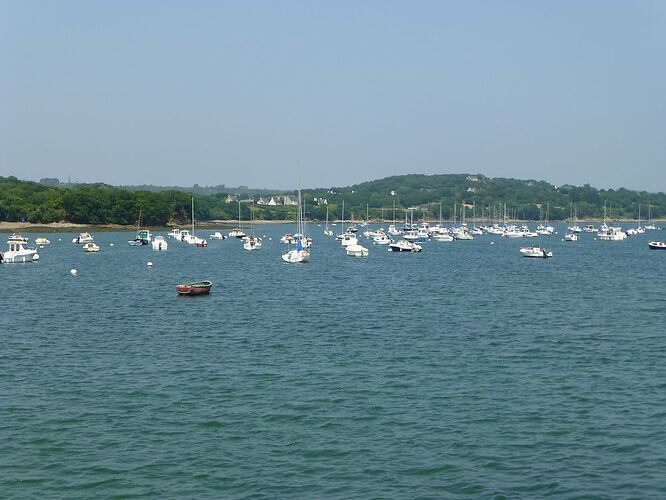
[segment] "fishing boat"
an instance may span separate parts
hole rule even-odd
[[[568,233],[563,237],[564,241],[578,241],[579,237],[577,233]]]
[[[666,250],[666,242],[656,241],[650,241],[648,245],[650,249],[657,250]]]
[[[225,237],[221,232],[217,231],[216,232],[210,235],[209,238],[209,239],[218,240],[222,240],[226,239],[226,235]]]
[[[533,246],[531,247],[524,247],[520,249],[520,253],[525,257],[540,258],[548,258],[553,257],[552,251],[547,250],[538,246]]]
[[[166,251],[168,248],[168,244],[165,238],[161,235],[158,235],[152,240],[151,245],[152,243],[152,249],[158,251]]]
[[[5,252],[0,252],[0,263],[21,263],[34,262],[40,259],[36,249],[27,248],[27,238],[22,237],[19,235],[11,235],[8,241],[8,250]]]
[[[47,238],[43,237],[39,237],[35,239],[35,244],[42,246],[45,246],[50,244],[50,242]]]
[[[301,191],[299,186],[298,193],[297,218],[297,228],[296,233],[302,236],[296,240],[296,248],[290,250],[285,254],[282,255],[282,261],[289,263],[304,263],[309,261],[310,253],[307,249],[304,248],[303,243],[305,236],[301,197]]]
[[[196,282],[180,284],[176,286],[176,290],[180,296],[188,296],[205,295],[209,294],[213,285],[214,284],[210,281],[205,280]]]

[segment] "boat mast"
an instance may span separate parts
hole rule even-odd
[[[195,223],[194,214],[194,199],[192,196],[191,201],[191,207],[192,231],[192,235],[194,238],[194,227]]]

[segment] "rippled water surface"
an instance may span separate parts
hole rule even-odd
[[[167,253],[127,246],[132,233],[94,233],[100,254],[84,254],[71,233],[49,234],[53,245],[40,251],[39,263],[0,266],[2,286],[0,373],[0,496],[4,498],[83,498],[151,496],[159,498],[355,498],[572,497],[665,498],[666,492],[666,252],[647,249],[649,239],[666,239],[664,230],[637,236],[623,242],[602,242],[585,233],[576,243],[561,242],[561,234],[539,240],[556,255],[550,260],[521,258],[518,249],[530,241],[484,236],[468,242],[427,242],[421,254],[394,254],[371,244],[369,259],[348,258],[334,240],[322,237],[320,227],[311,227],[316,239],[310,264],[283,264],[279,236],[291,226],[260,226],[257,232],[267,236],[262,250],[247,253],[238,240],[214,241],[204,250],[170,240]],[[178,298],[174,285],[190,279],[210,279],[216,284],[210,297]]]

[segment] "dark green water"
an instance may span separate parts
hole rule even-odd
[[[70,234],[47,234],[52,242],[36,264],[0,266],[2,289],[0,371],[0,498],[84,498],[152,496],[158,498],[581,498],[664,498],[666,491],[666,252],[647,249],[649,239],[666,239],[660,230],[619,242],[601,242],[584,233],[577,243],[564,243],[557,235],[539,240],[556,255],[553,259],[525,259],[517,249],[531,241],[484,236],[469,242],[425,243],[422,254],[394,254],[371,244],[369,259],[348,258],[337,244],[312,226],[316,239],[309,265],[283,264],[279,235],[293,227],[269,226],[257,231],[272,238],[259,252],[245,252],[238,240],[212,241],[206,250],[171,241],[165,254],[128,246],[129,233],[97,233],[100,254],[84,254]],[[209,297],[179,298],[174,285],[190,279],[211,279],[216,285]]]

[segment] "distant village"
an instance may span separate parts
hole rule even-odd
[[[298,206],[298,200],[294,197],[289,195],[281,196],[272,196],[269,198],[260,197],[256,200],[250,199],[239,199],[239,197],[234,195],[228,195],[226,199],[226,203],[247,202],[254,202],[258,205],[271,206]],[[314,197],[313,202],[318,206],[323,206],[328,205],[327,199],[319,197]]]

